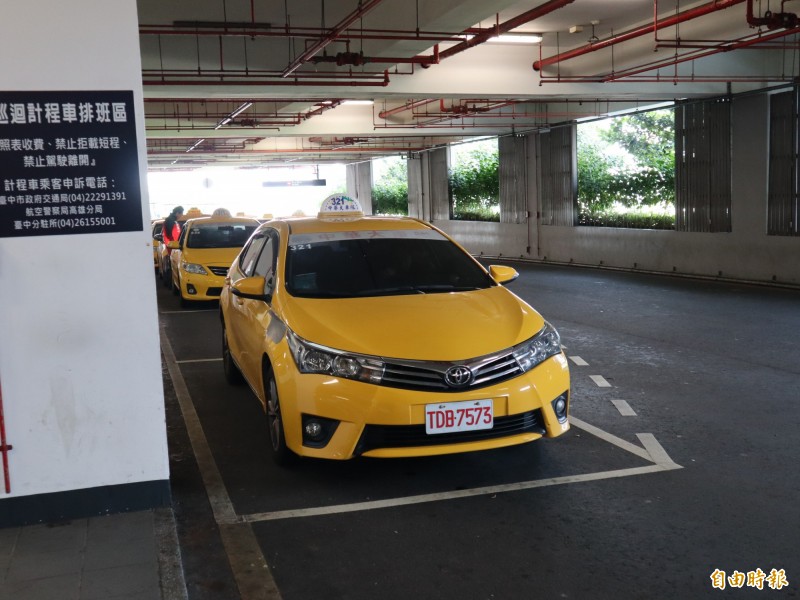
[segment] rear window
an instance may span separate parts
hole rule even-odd
[[[242,247],[256,229],[257,223],[251,224],[202,224],[191,226],[187,233],[186,244],[188,248],[204,249]]]
[[[371,232],[354,232],[331,234],[295,235],[290,238],[286,267],[286,289],[294,296],[316,298],[332,298],[456,292],[487,288],[495,285],[486,272],[458,247],[435,231]],[[344,239],[350,234],[356,239]]]

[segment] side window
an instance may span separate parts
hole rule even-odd
[[[270,231],[268,239],[263,251],[260,256],[254,270],[254,275],[263,276],[266,282],[265,289],[265,293],[271,293],[274,285],[274,273],[277,260],[278,234],[274,231]]]
[[[250,241],[249,244],[241,257],[239,264],[240,269],[246,277],[253,276],[257,260],[262,249],[268,237],[267,232],[257,233]]]
[[[180,235],[178,239],[179,245],[181,247],[183,247],[187,233],[187,232],[189,228],[185,225],[184,225],[181,230]]]

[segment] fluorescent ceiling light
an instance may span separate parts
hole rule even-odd
[[[490,43],[508,43],[531,44],[539,44],[543,39],[541,35],[533,34],[513,34],[509,33],[507,34],[502,34],[498,36],[490,38],[487,42]]]
[[[348,105],[373,105],[375,101],[371,100],[346,100],[341,104]]]

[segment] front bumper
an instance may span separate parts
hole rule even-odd
[[[560,422],[552,406],[552,401],[561,396],[569,401],[569,373],[567,361],[563,354],[557,355],[518,377],[485,387],[458,392],[433,392],[405,390],[343,379],[327,375],[299,374],[287,349],[281,361],[273,361],[275,370],[287,444],[295,453],[305,456],[333,459],[347,459],[355,456],[388,457],[424,456],[498,448],[532,441],[544,437],[556,437],[570,429],[566,418]],[[493,429],[443,434],[425,434],[425,406],[431,403],[492,399],[494,418]],[[321,448],[304,442],[302,433],[303,415],[330,419],[336,422],[334,432]]]
[[[180,277],[180,286],[181,296],[187,300],[206,301],[215,300],[219,300],[225,278],[224,277],[211,274],[204,275],[200,274],[189,273],[181,268]]]

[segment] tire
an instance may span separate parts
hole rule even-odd
[[[240,370],[233,359],[230,353],[230,349],[228,343],[226,329],[223,324],[222,333],[222,359],[224,372],[226,381],[232,385],[240,385],[244,382],[244,378]]]
[[[271,367],[264,366],[264,382],[266,402],[265,408],[271,453],[273,461],[280,466],[289,466],[296,457],[286,444],[282,414],[274,374]]]

